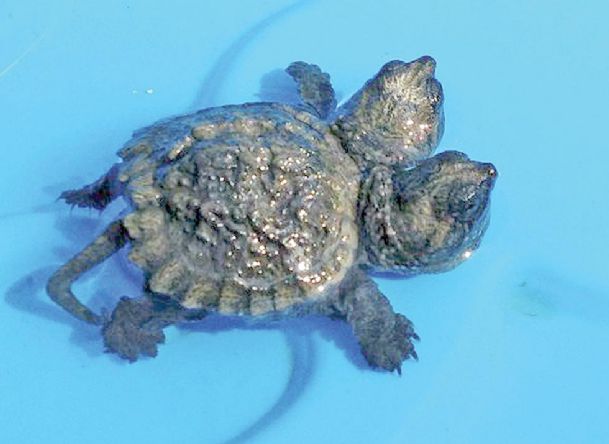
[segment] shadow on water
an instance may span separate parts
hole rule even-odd
[[[273,13],[249,28],[222,53],[204,79],[202,85],[194,99],[191,106],[191,111],[203,108],[217,105],[216,101],[218,93],[226,75],[245,48],[249,44],[262,34],[265,30],[282,19],[292,14],[304,6],[310,4],[316,0],[299,0]]]
[[[256,331],[279,330],[283,332],[295,332],[304,336],[309,336],[318,333],[324,341],[330,342],[338,349],[342,351],[347,359],[358,368],[369,370],[370,368],[361,353],[359,346],[350,326],[344,321],[331,319],[327,317],[311,315],[298,318],[286,318],[270,320],[261,320],[232,316],[209,315],[202,321],[179,324],[179,329],[191,332],[200,332],[208,334],[214,334],[226,332],[233,330],[245,330]]]
[[[89,356],[99,356],[102,352],[99,342],[100,336],[98,328],[79,321],[60,309],[48,299],[45,289],[46,283],[51,274],[55,271],[56,267],[49,266],[37,269],[12,284],[5,293],[5,300],[8,305],[16,309],[34,316],[69,326],[72,332],[70,338],[71,342],[85,350]]]
[[[296,82],[287,73],[284,69],[276,69],[264,75],[260,81],[259,92],[257,96],[261,101],[272,102],[277,102],[291,104],[300,104],[301,100],[298,93]]]
[[[285,415],[300,398],[309,384],[313,377],[316,360],[315,351],[310,335],[306,334],[301,334],[288,329],[284,331],[284,337],[291,353],[290,360],[290,375],[280,396],[275,402],[263,415],[237,435],[224,442],[224,444],[239,444],[248,442],[272,425],[277,419]]]
[[[316,364],[316,354],[310,331],[305,324],[297,322],[282,322],[281,328],[287,347],[290,352],[290,366],[289,375],[282,392],[270,408],[251,424],[227,440],[222,444],[235,444],[246,443],[263,432],[280,418],[289,412],[292,407],[297,403],[313,378]],[[180,325],[180,329],[199,332],[216,333],[237,329],[242,330],[276,330],[278,326],[274,323],[257,323],[253,325],[242,319],[231,317],[210,316],[206,321],[193,324]]]
[[[284,321],[252,326],[239,319],[214,316],[202,322],[178,326],[182,329],[194,330],[211,333],[235,329],[262,329],[281,328],[291,355],[290,375],[283,391],[271,408],[260,416],[257,420],[228,440],[225,444],[245,443],[261,433],[288,412],[300,398],[313,377],[316,361],[316,354],[311,334],[316,331],[326,340],[333,342],[353,364],[362,369],[368,368],[350,328],[347,324],[317,317]],[[13,308],[50,321],[64,324],[72,328],[71,342],[85,350],[89,355],[96,356],[103,354],[99,329],[80,322],[62,311],[48,299],[45,289],[46,282],[56,267],[50,266],[37,269],[13,283],[5,293],[5,301]],[[205,78],[192,106],[194,109],[215,105],[215,100],[222,81],[242,50],[268,27],[314,0],[300,0],[282,8],[246,30],[219,58]],[[62,263],[94,237],[91,233],[98,233],[112,218],[105,211],[104,217],[98,218],[58,214],[55,225],[68,242],[68,246],[56,248],[54,252]],[[261,100],[299,103],[294,82],[281,70],[274,70],[261,79],[259,96]],[[122,293],[107,289],[96,289],[87,303],[97,312],[113,305]],[[141,286],[141,279],[127,264],[124,255],[118,254],[110,260],[116,263],[112,268],[121,270],[122,277],[113,276],[109,281],[129,281],[132,287]],[[0,215],[1,219],[22,216],[34,213],[55,213],[60,207],[54,203]],[[95,268],[80,279],[78,283],[85,283],[100,272],[105,266]],[[52,185],[43,191],[58,195]],[[60,185],[61,190],[69,187]],[[96,279],[96,284],[104,280]]]
[[[512,285],[503,301],[510,310],[521,315],[540,320],[553,318],[558,316],[578,319],[590,323],[605,325],[609,322],[609,299],[606,295],[606,290],[596,287],[585,282],[570,279],[566,274],[549,269],[533,268],[512,273],[519,278],[516,283]]]
[[[279,419],[289,412],[298,401],[314,377],[317,358],[312,336],[313,333],[318,333],[326,340],[333,342],[338,348],[342,349],[346,357],[358,368],[368,370],[369,368],[362,355],[350,327],[345,323],[323,317],[311,316],[304,318],[262,322],[253,322],[244,318],[212,315],[201,322],[185,324],[181,324],[178,328],[191,332],[203,332],[209,334],[213,334],[225,332],[232,330],[248,330],[252,331],[271,330],[279,330],[283,333],[287,347],[290,352],[290,374],[283,390],[273,405],[254,422],[227,440],[222,444],[237,444],[246,443],[265,431]]]
[[[100,344],[100,333],[98,327],[89,325],[76,319],[61,309],[51,301],[46,293],[46,284],[50,276],[57,269],[57,265],[51,265],[36,269],[22,277],[9,286],[5,293],[5,300],[8,305],[18,310],[46,320],[66,325],[71,328],[70,340],[73,344],[82,348],[89,356],[99,356],[104,352]],[[57,259],[58,264],[65,262],[88,242],[93,233],[99,232],[105,224],[104,219],[67,214],[58,213],[55,222],[55,228],[62,234],[66,241],[64,245],[54,248],[53,252]],[[93,291],[87,303],[98,312],[119,298],[109,298],[107,289],[102,287]],[[78,280],[79,285],[86,284],[90,282],[99,282],[96,278],[103,271],[104,265],[93,269]]]
[[[48,204],[46,205],[38,205],[28,209],[9,212],[4,213],[0,214],[0,219],[4,220],[13,218],[18,217],[27,216],[33,214],[38,214],[51,213],[57,210],[54,204]]]

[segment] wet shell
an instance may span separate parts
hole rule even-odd
[[[170,296],[188,308],[202,308],[226,314],[244,314],[259,315],[287,309],[296,304],[319,298],[340,281],[354,260],[358,241],[358,229],[355,221],[359,179],[359,170],[324,123],[310,114],[287,105],[261,103],[203,110],[195,114],[167,120],[136,132],[133,139],[119,153],[124,161],[119,179],[125,184],[125,194],[135,210],[124,219],[132,241],[130,259],[145,271],[150,291]]]

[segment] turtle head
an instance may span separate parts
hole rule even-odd
[[[342,140],[345,147],[363,169],[379,164],[397,166],[407,166],[418,160],[428,157],[438,145],[443,132],[444,121],[443,108],[443,94],[441,85],[434,77],[436,63],[433,58],[426,56],[408,63],[396,60],[388,63],[347,102],[337,110],[333,129]]]
[[[464,154],[454,151],[448,151],[421,162],[414,168],[394,170],[390,176],[385,175],[385,193],[374,186],[369,186],[368,203],[382,202],[382,204],[364,206],[362,212],[364,223],[364,239],[368,262],[376,268],[406,274],[446,271],[453,268],[468,258],[478,248],[489,221],[490,196],[497,174],[495,167],[491,164],[472,161]],[[385,199],[374,198],[371,193],[379,192],[385,195]],[[369,180],[379,182],[377,177]]]

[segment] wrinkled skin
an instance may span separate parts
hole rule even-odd
[[[77,318],[101,326],[106,349],[132,361],[143,355],[156,356],[158,344],[164,341],[162,329],[171,323],[201,320],[210,312],[265,319],[283,316],[325,315],[349,323],[371,367],[400,372],[403,360],[417,356],[412,341],[418,338],[409,319],[396,313],[365,270],[379,270],[408,275],[449,270],[468,258],[479,245],[489,221],[490,194],[497,175],[494,165],[472,161],[462,153],[450,151],[431,157],[442,135],[444,122],[442,85],[434,78],[435,61],[425,56],[412,62],[390,61],[338,110],[329,76],[316,66],[297,61],[285,70],[294,79],[302,104],[257,103],[219,107],[167,119],[138,131],[119,153],[122,160],[97,181],[78,190],[65,191],[61,197],[71,205],[101,209],[118,196],[126,198],[132,213],[112,223],[107,230],[51,277],[46,289],[53,300]],[[144,271],[146,282],[141,297],[123,298],[107,320],[98,315],[76,299],[70,287],[77,278],[127,244],[131,246],[129,258]]]
[[[346,149],[363,168],[381,165],[393,167],[411,166],[414,162],[428,157],[436,148],[442,136],[444,128],[443,97],[442,87],[434,77],[435,61],[430,57],[424,57],[409,63],[393,61],[383,66],[377,75],[370,80],[346,103],[337,112],[333,128],[340,136]]]
[[[497,174],[493,164],[470,161],[463,153],[448,151],[421,162],[413,169],[392,170],[382,166],[374,169],[367,179],[365,185],[368,198],[361,207],[361,217],[363,224],[361,243],[366,254],[366,261],[377,269],[408,275],[450,270],[468,258],[479,245],[489,221],[489,198]]]

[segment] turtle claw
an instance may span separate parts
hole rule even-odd
[[[383,330],[375,332],[378,334],[368,338],[360,338],[360,343],[364,355],[370,364],[374,367],[381,368],[388,371],[397,371],[401,376],[401,366],[403,362],[411,356],[416,357],[416,352],[414,352],[414,347],[410,340],[412,336],[412,323],[402,315],[396,314],[391,326]]]

